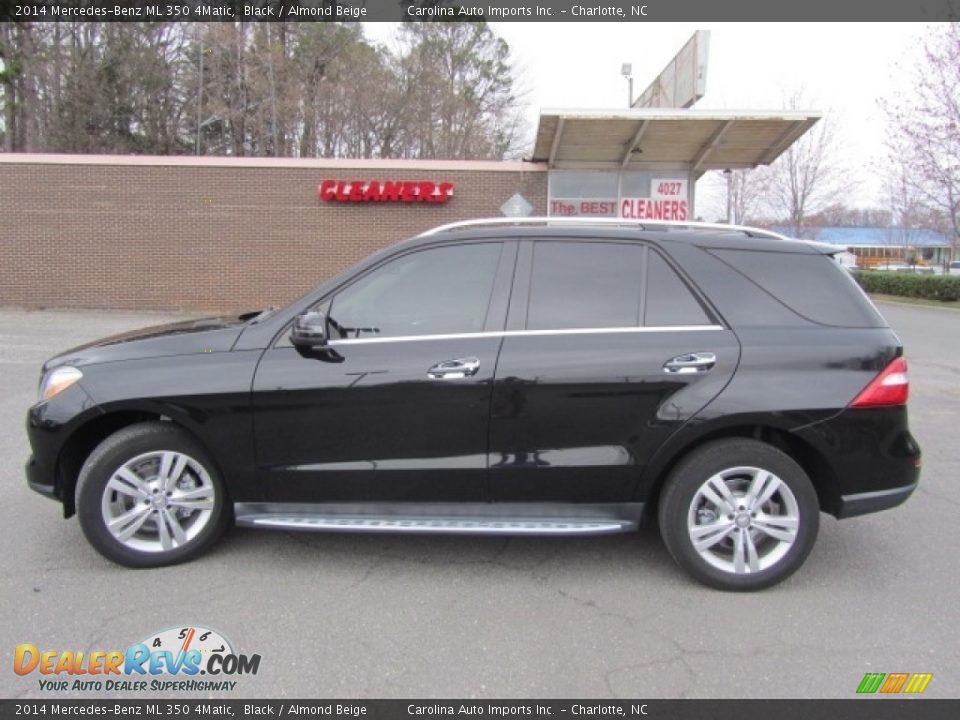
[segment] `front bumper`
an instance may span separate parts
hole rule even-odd
[[[44,496],[63,501],[66,493],[68,501],[64,503],[65,517],[72,515],[72,483],[65,489],[59,475],[62,471],[61,458],[65,444],[73,431],[92,416],[102,412],[77,382],[49,401],[36,403],[28,411],[26,421],[26,432],[30,447],[31,454],[25,466],[25,473],[28,485],[31,489]]]
[[[52,474],[46,470],[42,468],[34,456],[31,456],[26,463],[25,470],[28,486],[34,491],[52,499],[59,499],[53,479]]]
[[[836,517],[842,519],[877,512],[898,506],[906,501],[917,487],[918,482],[906,486],[875,491],[841,496],[839,508]]]

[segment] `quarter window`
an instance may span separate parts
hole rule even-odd
[[[331,304],[328,314],[331,338],[399,337],[405,336],[479,332],[483,330],[502,247],[501,243],[480,243],[421,250],[398,258],[364,276],[337,294]]]
[[[812,253],[787,253],[764,251],[717,249],[710,252],[768,294],[800,316],[815,323],[838,327],[885,327],[885,322],[846,270],[828,256]]]

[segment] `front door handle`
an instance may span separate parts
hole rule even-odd
[[[685,374],[700,373],[708,371],[716,365],[716,355],[711,352],[696,352],[677,356],[667,361],[663,367],[664,372],[672,374]]]
[[[460,379],[476,375],[480,367],[480,362],[478,358],[474,357],[466,357],[440,362],[431,367],[427,372],[428,377],[432,379]]]

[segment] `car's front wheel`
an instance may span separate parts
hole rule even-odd
[[[813,546],[819,528],[819,505],[815,490],[805,472],[791,457],[771,445],[754,440],[737,438],[716,441],[699,448],[681,461],[668,478],[659,504],[659,524],[664,542],[678,564],[703,583],[723,590],[755,590],[765,588],[784,580],[802,565]]]
[[[76,492],[77,511],[82,530],[94,548],[107,558],[129,567],[154,567],[186,561],[203,552],[219,537],[227,520],[226,499],[222,481],[213,461],[203,447],[188,433],[168,423],[150,422],[126,427],[106,438],[90,455],[79,474]]]

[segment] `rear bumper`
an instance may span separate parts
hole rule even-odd
[[[921,449],[909,431],[906,406],[847,409],[829,419],[806,427],[793,434],[811,445],[820,455],[821,463],[810,457],[811,476],[820,496],[822,509],[840,519],[892,508],[905,502],[915,489],[920,475]]]
[[[918,482],[906,486],[882,490],[841,496],[839,509],[836,516],[842,519],[877,512],[895,507],[905,502],[917,487]]]

